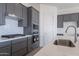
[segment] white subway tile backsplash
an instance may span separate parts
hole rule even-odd
[[[72,28],[72,27],[68,29],[67,33],[65,33],[65,29],[66,30],[68,26],[73,25],[73,26],[77,26],[76,22],[64,22],[63,24],[63,28],[57,28],[57,33],[61,34],[74,35],[74,28]],[[79,28],[77,28],[77,34],[79,34]]]
[[[23,27],[18,27],[18,20],[14,20],[12,19],[6,18],[6,25],[0,26],[0,35],[1,35],[14,34],[23,34]]]

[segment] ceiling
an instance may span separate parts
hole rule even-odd
[[[58,10],[64,9],[68,8],[79,7],[79,3],[42,3],[44,4],[52,6],[56,6]]]
[[[31,6],[31,5],[37,8],[38,10],[40,8],[39,5],[42,4],[53,6],[56,6],[58,10],[67,9],[68,8],[79,7],[79,3],[32,3],[28,4],[30,3],[24,3],[26,4],[22,3],[26,6]]]

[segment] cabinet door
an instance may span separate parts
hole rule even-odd
[[[39,35],[34,35],[32,47],[32,49],[35,49],[39,47]],[[34,41],[34,39],[35,39],[35,40]]]
[[[32,37],[28,37],[28,52],[31,52],[32,50]]]
[[[77,26],[78,28],[79,26],[79,13],[78,15]]]
[[[32,10],[32,22],[38,24],[39,24],[39,12],[35,9],[33,7],[31,8]]]
[[[78,13],[74,13],[76,14],[71,14],[71,21],[73,21],[77,22],[78,18]]]
[[[39,13],[40,12],[36,11],[36,17],[35,15],[36,19],[35,19],[37,24],[39,24]]]
[[[27,7],[23,6],[23,26],[26,27],[27,27]]]
[[[27,27],[27,7],[26,7],[22,5],[22,18],[24,18],[18,21],[18,26],[21,27]]]
[[[22,5],[20,4],[16,4],[15,10],[15,14],[18,18],[22,18]]]
[[[12,43],[12,55],[14,55],[18,56],[18,53],[23,53],[19,55],[25,55],[23,54],[27,53],[27,38],[20,38],[22,39],[13,40]]]
[[[34,8],[31,8],[32,12],[32,22],[35,23],[36,23],[36,12]]]
[[[57,18],[57,28],[63,28],[63,15],[58,15]]]
[[[7,14],[10,14],[15,15],[15,3],[7,3]]]
[[[79,27],[79,19],[77,22],[77,27]]]
[[[37,24],[39,24],[39,12],[37,12]]]
[[[8,41],[4,42],[0,42],[0,56],[10,56],[11,54],[11,41]]]
[[[22,49],[22,50],[15,52],[17,53],[12,53],[12,56],[22,56],[26,54],[26,49]]]
[[[0,3],[0,25],[5,25],[5,20],[6,8],[6,4],[2,3]]]
[[[71,14],[62,15],[64,16],[64,21],[67,22],[72,21],[72,18]]]
[[[39,41],[37,41],[32,45],[32,49],[35,49],[39,47]]]

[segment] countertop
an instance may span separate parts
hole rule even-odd
[[[38,52],[33,56],[79,56],[79,37],[78,40],[76,44],[74,43],[76,47],[69,47],[56,45],[53,44],[54,40],[44,47]]]
[[[33,35],[25,35],[27,36],[23,36],[12,38],[0,38],[0,42],[2,42],[14,40],[22,38],[31,37]]]
[[[64,36],[66,34],[62,33],[57,33],[57,36]],[[79,34],[76,35],[79,36]]]

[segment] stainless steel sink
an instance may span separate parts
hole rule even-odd
[[[54,41],[54,45],[57,45],[70,47],[75,47],[75,46],[71,40],[59,39]]]

